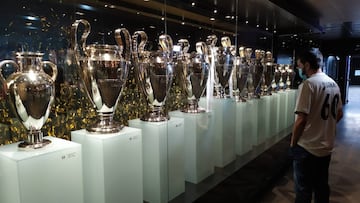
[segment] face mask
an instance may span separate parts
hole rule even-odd
[[[302,71],[303,70],[299,68],[298,70],[299,74],[300,77],[304,80],[308,79],[307,78],[306,74]]]

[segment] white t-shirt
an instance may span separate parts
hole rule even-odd
[[[307,114],[307,122],[303,133],[298,142],[298,144],[314,155],[319,156],[325,156],[330,155],[333,149],[336,131],[336,118],[338,109],[342,107],[341,97],[339,88],[335,81],[329,77],[324,73],[316,73],[302,83],[299,87],[299,93],[296,104],[295,113],[301,112]]]

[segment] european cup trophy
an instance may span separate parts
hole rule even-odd
[[[191,60],[189,64],[183,64],[184,71],[180,72],[184,75],[184,80],[181,82],[183,83],[182,88],[183,88],[187,98],[187,104],[185,108],[180,111],[188,113],[198,113],[205,112],[205,109],[199,107],[198,103],[200,98],[204,92],[206,87],[210,69],[210,64],[209,62],[207,46],[205,42],[196,42],[196,53],[191,55]]]
[[[91,133],[115,133],[120,131],[123,126],[119,123],[113,120],[114,113],[127,78],[131,52],[130,43],[130,34],[125,28],[117,29],[115,31],[115,39],[118,45],[96,44],[86,45],[86,40],[90,32],[90,25],[88,21],[81,19],[74,22],[72,26],[73,41],[75,57],[79,68],[80,75],[85,91],[95,108],[96,108],[98,119],[94,124],[87,126],[86,130]],[[77,36],[78,28],[81,23],[84,27],[84,31],[78,44]]]
[[[132,53],[135,57],[135,66],[137,70],[137,76],[139,84],[144,95],[146,99],[148,107],[149,108],[145,115],[140,119],[144,121],[155,122],[165,121],[170,118],[167,112],[165,112],[164,105],[172,83],[173,75],[173,70],[174,66],[173,61],[173,43],[171,37],[168,35],[161,35],[159,38],[159,44],[161,49],[155,52],[145,51],[143,46],[140,46],[147,38],[145,33],[141,31],[142,32],[136,32],[133,36],[133,47],[137,47],[137,39],[139,34],[143,36],[139,46],[142,47],[137,50],[139,51]]]
[[[222,46],[218,48],[216,57],[215,62],[215,85],[214,85],[216,93],[216,97],[219,98],[226,98],[230,97],[226,90],[229,86],[229,80],[234,66],[235,58],[236,51],[234,46],[231,45],[231,42],[229,37],[222,37],[221,40],[221,44]]]

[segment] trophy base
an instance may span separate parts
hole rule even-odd
[[[203,108],[199,107],[200,108],[192,109],[190,108],[186,109],[182,109],[181,112],[188,113],[194,113],[192,114],[203,113],[207,111]]]
[[[26,141],[22,142],[18,145],[18,149],[22,151],[28,151],[37,149],[42,148],[51,143],[51,141],[46,139],[42,139],[42,141],[40,142],[35,143],[31,143]]]
[[[107,134],[120,132],[121,130],[124,126],[117,122],[111,121],[113,122],[106,123],[106,125],[104,125],[103,121],[97,121],[96,123],[87,127],[86,129],[89,133],[100,134]]]
[[[161,112],[151,112],[151,113],[141,118],[140,119],[140,120],[150,122],[159,122],[166,121],[170,119],[169,115],[165,115]]]

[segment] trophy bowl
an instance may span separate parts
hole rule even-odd
[[[86,53],[87,57],[83,57],[79,59],[81,70],[80,74],[87,94],[97,111],[98,119],[95,123],[86,127],[87,131],[97,133],[112,133],[119,132],[123,126],[119,123],[113,120],[113,115],[115,110],[123,88],[124,88],[128,72],[128,62],[119,58],[119,48],[115,45],[100,45],[94,44],[86,47]]]
[[[43,134],[41,130],[42,127],[45,123],[50,113],[51,106],[54,100],[55,94],[55,82],[57,75],[57,69],[56,65],[48,61],[42,61],[43,54],[39,52],[17,52],[16,57],[17,61],[15,62],[11,60],[5,60],[0,62],[0,81],[5,85],[9,98],[10,104],[19,120],[28,131],[27,139],[18,145],[19,149],[24,150],[30,150],[44,147],[52,141],[43,138]],[[1,72],[3,68],[10,64],[18,70],[5,79]],[[44,72],[43,67],[50,66],[52,69],[52,74],[51,76]]]

